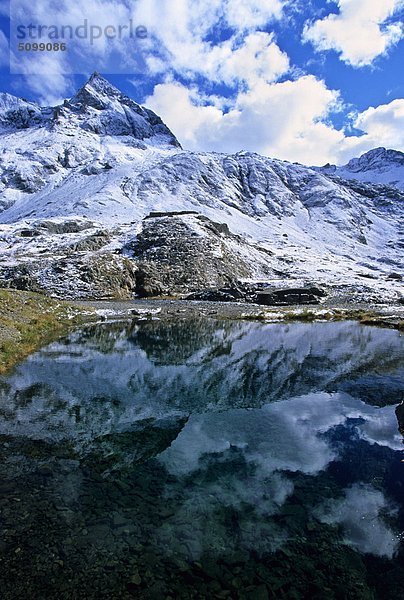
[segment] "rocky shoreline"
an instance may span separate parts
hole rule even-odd
[[[184,319],[201,318],[227,320],[255,320],[268,323],[302,321],[306,322],[356,320],[363,324],[392,328],[404,332],[404,306],[389,304],[350,303],[342,300],[332,302],[327,300],[317,304],[277,306],[268,306],[244,302],[226,302],[164,298],[121,300],[88,300],[68,303],[54,300],[39,294],[8,289],[0,290],[2,314],[0,321],[0,372],[4,372],[42,345],[74,327],[80,327],[90,324],[114,321],[138,321],[154,319]]]
[[[239,302],[220,302],[172,299],[138,299],[130,301],[81,301],[74,304],[82,309],[94,311],[101,321],[157,319],[168,318],[192,318],[201,317],[218,319],[255,320],[266,322],[312,321],[327,321],[356,320],[363,324],[404,330],[404,306],[390,305],[385,304],[381,305],[338,303],[326,303],[301,306],[302,305],[274,306],[270,307],[256,304]]]

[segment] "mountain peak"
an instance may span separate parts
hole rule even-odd
[[[88,81],[88,83],[91,83],[97,80],[100,80],[104,81],[108,83],[106,79],[97,71],[94,71],[91,75]]]
[[[371,169],[395,166],[404,166],[404,154],[399,151],[382,147],[379,147],[372,149],[362,155],[358,158],[351,159],[345,167],[348,171],[366,171]]]
[[[84,108],[89,106],[101,110],[106,108],[110,104],[112,99],[118,99],[125,96],[121,92],[106,79],[97,72],[94,72],[81,88],[77,92],[70,100],[70,104],[75,105],[79,105]]]
[[[112,135],[131,135],[141,140],[158,136],[161,143],[181,147],[173,134],[158,116],[153,112],[141,106],[114,86],[98,72],[94,72],[88,80],[65,105],[83,116],[82,128],[101,134]]]
[[[352,180],[353,179],[370,183],[377,183],[399,188],[404,190],[404,153],[400,151],[381,147],[377,147],[366,152],[359,157],[353,158],[346,164],[342,166],[332,165],[328,164],[315,169],[326,174],[336,175],[343,178]]]
[[[105,78],[99,73],[95,71],[84,85],[83,88],[91,88],[97,92],[103,95],[112,96],[121,96],[123,95],[118,88],[114,86]]]

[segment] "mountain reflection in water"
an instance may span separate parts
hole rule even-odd
[[[0,505],[1,509],[0,580],[4,598],[166,598],[403,598],[404,475],[402,459],[402,409],[404,358],[404,341],[398,332],[345,323],[263,325],[258,323],[187,320],[88,327],[42,349],[0,380]]]

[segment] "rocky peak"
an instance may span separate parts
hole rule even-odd
[[[341,178],[351,180],[356,180],[369,183],[374,183],[404,190],[404,153],[399,151],[382,147],[377,147],[365,153],[358,158],[353,158],[346,165],[340,166],[327,164],[322,167],[314,167],[314,170],[321,172],[327,175],[335,175]]]
[[[97,72],[94,72],[88,80],[69,101],[69,104],[75,106],[79,106],[83,109],[91,107],[101,110],[105,109],[112,104],[113,100],[121,101],[127,98],[115,87],[111,84]]]
[[[399,151],[378,147],[367,152],[358,158],[355,158],[349,161],[345,168],[350,171],[365,171],[370,169],[381,168],[388,166],[404,166],[404,154]]]
[[[85,86],[90,87],[100,93],[108,95],[121,95],[121,92],[99,73],[95,71],[90,77],[88,81],[86,82]]]
[[[179,143],[173,134],[158,116],[153,112],[141,106],[114,86],[98,73],[94,72],[89,79],[71,99],[65,102],[65,106],[86,116],[81,125],[82,128],[101,134],[112,135],[131,135],[141,140],[158,136],[159,142],[179,147]]]

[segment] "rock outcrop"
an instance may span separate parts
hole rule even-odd
[[[400,433],[404,436],[404,401],[399,405],[397,406],[395,411],[396,413]]]
[[[301,288],[290,288],[275,290],[264,290],[257,293],[257,297],[256,299],[258,304],[277,306],[282,306],[296,304],[318,304],[320,301],[326,294],[323,290],[317,287],[305,287]]]
[[[14,288],[20,290],[41,292],[53,297],[63,299],[128,299],[134,296],[136,283],[135,266],[129,259],[107,252],[102,253],[88,254],[76,256],[71,255],[54,259],[50,258],[41,261],[23,262],[0,270],[0,287]]]
[[[161,213],[161,216],[150,216],[143,221],[142,228],[135,238],[125,246],[124,253],[136,262],[136,294],[141,297],[164,295],[186,294],[206,288],[223,287],[243,278],[252,278],[258,271],[270,273],[267,255],[248,245],[240,236],[232,234],[226,224],[217,223],[198,213],[168,214]]]

